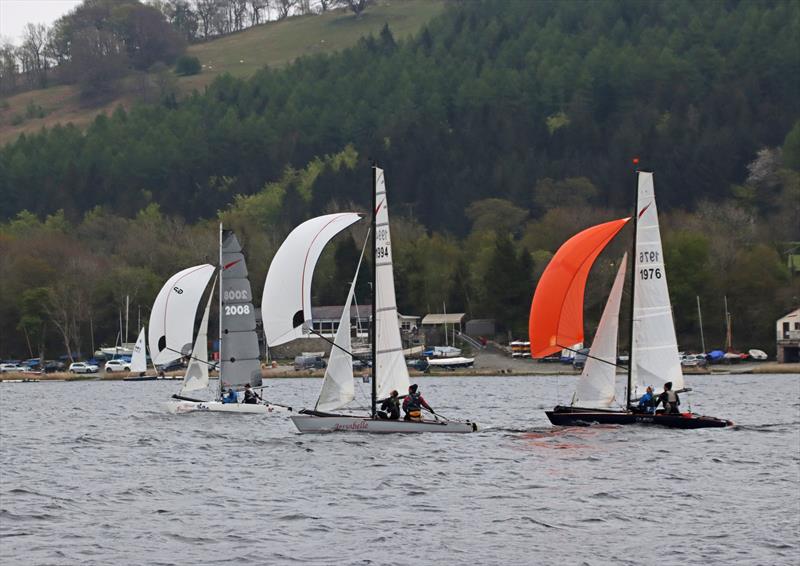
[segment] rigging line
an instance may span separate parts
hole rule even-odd
[[[627,369],[627,366],[612,362],[593,356],[586,352],[586,357],[611,365],[618,368]],[[573,352],[577,354],[579,353],[579,351],[569,347],[563,346],[556,344],[558,346],[569,351]]]
[[[184,355],[182,352],[169,347],[165,347],[164,349],[181,355],[181,357],[185,357],[195,361],[203,363],[209,366],[210,369],[216,369],[219,363],[215,362],[211,362],[195,357],[191,355]],[[158,365],[163,365],[162,363]]]

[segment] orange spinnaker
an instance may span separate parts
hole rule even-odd
[[[532,302],[529,321],[529,338],[532,357],[539,359],[584,341],[583,322],[583,307],[585,287],[589,272],[597,256],[631,218],[623,218],[594,226],[586,229],[573,236],[560,247],[547,266],[536,288]]]

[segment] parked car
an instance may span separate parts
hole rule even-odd
[[[707,364],[707,360],[705,355],[701,354],[681,354],[680,357],[681,366],[686,367],[705,367]]]
[[[578,350],[572,362],[573,367],[577,369],[583,369],[587,360],[589,352],[589,348],[583,348]]]
[[[44,366],[44,372],[47,373],[62,372],[66,370],[66,366],[63,362],[57,361],[47,361]]]
[[[176,371],[184,369],[187,367],[182,360],[178,359],[156,367],[159,373],[164,372]],[[213,365],[209,367],[209,370],[217,369]],[[130,369],[130,364],[128,364],[128,369]]]
[[[105,372],[118,372],[125,371],[129,372],[131,368],[131,363],[121,359],[114,359],[106,362],[105,367]]]
[[[19,364],[15,363],[4,363],[0,365],[0,373],[13,372],[21,372],[25,371],[25,367]]]
[[[320,356],[296,356],[294,362],[294,367],[295,371],[310,369],[321,369],[326,368],[327,364]]]
[[[97,373],[99,369],[97,365],[92,364],[83,362],[75,362],[70,364],[68,372],[73,373]]]

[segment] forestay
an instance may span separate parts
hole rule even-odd
[[[198,333],[183,382],[182,391],[187,392],[206,388],[209,382],[208,359],[208,326],[211,303],[214,297],[213,291],[215,286],[213,284],[201,322]]]
[[[684,388],[684,380],[680,364],[662,249],[652,173],[640,172],[638,180],[637,219],[634,267],[634,275],[633,346],[631,354],[632,372],[632,387],[631,398],[635,399],[644,393],[644,387],[651,385],[659,386],[671,380],[674,391]]]
[[[195,318],[202,295],[215,269],[212,265],[205,264],[185,269],[172,276],[161,289],[152,307],[148,333],[152,361],[154,365],[162,365],[187,355],[192,349]]]
[[[620,307],[627,261],[626,253],[621,262],[599,324],[587,359],[577,385],[572,405],[585,408],[607,408],[611,406],[615,397],[615,387],[619,318]]]
[[[145,372],[147,367],[146,358],[145,331],[144,326],[140,331],[136,342],[133,348],[130,371],[133,373],[141,373]]]
[[[246,264],[239,241],[231,230],[222,230],[221,235],[221,298],[220,302],[221,316],[221,341],[220,372],[221,386],[239,388],[248,383],[253,386],[260,386],[262,381],[261,376],[260,352],[257,338],[255,314]]]
[[[338,213],[313,218],[297,226],[289,235],[273,258],[265,282],[261,303],[263,323],[267,344],[270,348],[303,336],[303,325],[310,327],[311,321],[311,284],[315,266],[326,244],[341,231],[359,220],[360,215],[356,213]]]
[[[353,375],[350,312],[363,255],[363,250],[344,306],[324,377],[321,391],[315,408],[320,411],[329,412],[340,408],[353,400],[355,395]]]
[[[376,312],[375,328],[376,352],[377,398],[382,399],[388,397],[393,389],[404,395],[409,387],[409,376],[403,351],[398,322],[392,261],[393,258],[384,172],[381,168],[374,168],[376,198],[375,223],[376,233],[375,266],[376,274],[375,304]]]

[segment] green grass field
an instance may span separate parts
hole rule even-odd
[[[195,90],[201,91],[218,75],[225,73],[241,77],[249,76],[264,66],[280,67],[304,55],[334,51],[354,45],[359,38],[372,34],[377,35],[386,22],[397,39],[407,37],[417,32],[426,23],[445,9],[445,0],[389,0],[371,7],[358,19],[345,10],[338,10],[319,15],[294,17],[280,22],[272,22],[208,42],[189,46],[188,54],[198,57],[204,67],[201,74],[189,77],[177,77],[177,84],[181,93],[187,94]],[[58,86],[50,88],[25,92],[5,99],[7,103],[0,104],[0,145],[14,140],[22,133],[35,131],[61,123],[71,123],[82,127],[91,122],[98,113],[111,111],[119,105],[128,107],[137,100],[133,92],[124,92],[115,100],[101,106],[87,107],[81,105],[77,89],[72,86]],[[43,109],[44,117],[25,117],[29,104]]]

